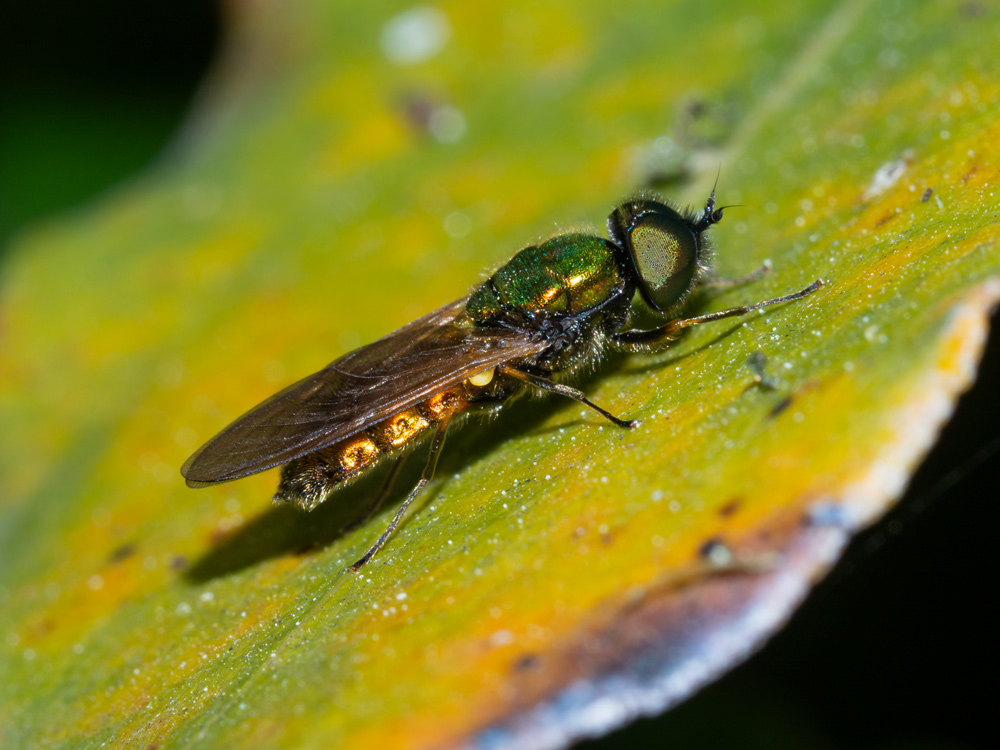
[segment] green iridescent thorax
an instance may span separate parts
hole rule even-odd
[[[556,237],[536,246],[529,247],[516,254],[509,262],[494,273],[489,282],[482,285],[472,294],[465,308],[474,320],[485,322],[500,317],[504,308],[535,312],[575,315],[594,307],[609,299],[622,285],[623,279],[612,243],[597,236],[582,234],[569,234]]]

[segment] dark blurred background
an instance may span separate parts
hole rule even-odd
[[[995,469],[1000,453],[1000,408],[993,385],[1000,381],[1000,336],[993,335],[978,387],[963,399],[959,412],[899,506],[882,522],[853,544],[841,566],[821,585],[793,621],[764,651],[686,704],[664,716],[635,723],[587,748],[967,748],[996,746],[995,712],[997,660],[996,588],[987,582],[998,567],[993,537],[1000,528]],[[5,4],[0,13],[0,257],[13,234],[31,222],[82,204],[155,161],[182,121],[220,43],[220,14],[215,4],[201,0],[98,1],[45,0]]]
[[[183,119],[193,95],[218,46],[221,32],[219,6],[210,0],[101,0],[92,3],[75,0],[40,0],[29,2],[3,2],[0,11],[0,255],[16,229],[44,216],[76,206],[154,161]]]

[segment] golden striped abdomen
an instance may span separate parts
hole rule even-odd
[[[310,511],[326,499],[330,492],[356,479],[381,461],[413,445],[435,425],[466,408],[469,403],[469,384],[461,383],[344,440],[290,462],[282,468],[278,489],[274,497],[275,502],[290,502]]]

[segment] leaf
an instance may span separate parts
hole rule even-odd
[[[695,5],[451,4],[409,16],[420,37],[445,44],[435,56],[408,66],[388,62],[377,45],[396,9],[378,3],[356,9],[318,3],[243,9],[224,60],[171,160],[84,213],[23,238],[4,269],[2,293],[0,591],[1,744],[5,747],[558,747],[674,704],[761,645],[835,560],[847,539],[891,505],[973,376],[989,309],[1000,297],[1000,234],[995,207],[998,65],[990,50],[999,15],[988,5],[807,2],[753,11],[719,0]],[[614,199],[651,180],[691,203],[703,202],[721,163],[721,202],[740,204],[713,233],[719,272],[738,276],[771,259],[775,270],[765,280],[697,299],[693,310],[719,309],[797,290],[820,276],[828,287],[797,303],[693,329],[664,355],[610,359],[583,387],[603,407],[644,420],[639,431],[620,433],[575,404],[518,402],[491,424],[466,427],[449,442],[434,485],[386,548],[357,576],[344,570],[380,533],[392,508],[353,532],[340,530],[378,488],[379,476],[348,489],[310,515],[268,506],[274,472],[197,493],[185,488],[176,470],[198,443],[268,393],[461,294],[515,250],[561,227],[600,223]],[[746,363],[756,351],[766,358],[762,383]]]

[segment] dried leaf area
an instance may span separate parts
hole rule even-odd
[[[762,646],[834,563],[852,534],[879,518],[900,494],[976,372],[990,309],[1000,301],[1000,67],[993,53],[1000,15],[989,5],[809,1],[770,11],[714,0],[698,5],[456,4],[406,10],[378,3],[357,11],[319,2],[246,9],[176,160],[72,218],[21,239],[0,275],[0,435],[0,743],[3,747],[318,748],[559,748],[676,704]],[[487,423],[471,422],[450,435],[435,478],[385,548],[356,575],[346,570],[374,541],[420,472],[415,459],[371,523],[349,526],[383,481],[383,468],[308,513],[270,505],[276,471],[194,492],[177,471],[199,443],[258,401],[333,359],[461,296],[518,249],[560,231],[599,227],[615,201],[645,186],[686,204],[703,205],[721,164],[718,198],[734,206],[711,232],[718,273],[738,277],[770,261],[771,273],[747,284],[697,294],[685,312],[699,314],[788,294],[822,277],[824,288],[801,300],[690,329],[664,354],[611,357],[578,386],[612,414],[642,420],[637,430],[620,430],[573,402],[521,400]]]

